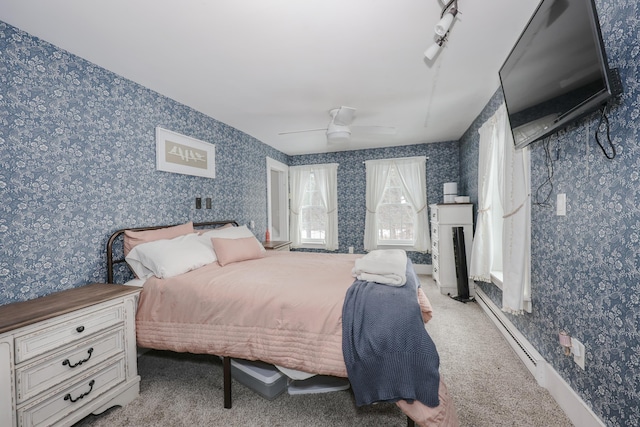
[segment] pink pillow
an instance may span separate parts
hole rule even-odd
[[[233,239],[219,238],[213,237],[211,239],[213,247],[217,257],[218,263],[222,266],[230,263],[247,260],[262,258],[264,254],[262,246],[255,237],[250,237]]]
[[[125,256],[136,246],[140,244],[163,239],[170,239],[184,235],[194,233],[193,222],[189,222],[184,224],[153,230],[137,231],[125,230],[124,235],[124,254]]]
[[[225,229],[230,227],[234,227],[235,226],[231,223],[227,223],[222,226],[214,228],[209,228],[197,230],[197,232],[200,236],[201,235],[210,231],[214,230],[218,230]]]

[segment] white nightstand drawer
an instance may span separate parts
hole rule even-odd
[[[124,351],[124,330],[123,327],[98,335],[93,338],[59,352],[55,354],[22,366],[16,370],[18,404],[71,378],[92,369],[106,360]]]
[[[15,339],[15,359],[16,363],[20,363],[29,359],[76,341],[84,339],[90,335],[97,332],[108,328],[119,323],[124,322],[124,314],[122,305],[117,305],[95,312],[90,311],[84,314],[70,319],[64,322],[45,327],[27,335],[17,336]]]
[[[53,425],[71,413],[87,404],[125,380],[125,360],[121,358],[100,370],[84,375],[82,379],[66,389],[59,391],[44,399],[37,400],[30,404],[18,409],[18,426],[30,427],[35,426]]]

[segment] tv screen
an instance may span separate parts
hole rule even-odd
[[[501,68],[499,73],[515,145],[519,148],[546,137],[580,117],[596,109],[612,95],[609,70],[603,45],[597,14],[593,0],[542,0]]]

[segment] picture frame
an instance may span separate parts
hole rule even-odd
[[[211,178],[215,178],[215,145],[156,126],[156,169],[162,171]]]

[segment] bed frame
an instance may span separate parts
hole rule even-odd
[[[155,226],[131,228],[118,230],[111,235],[107,243],[106,251],[107,253],[107,283],[114,283],[114,268],[116,264],[124,263],[126,262],[123,254],[124,240],[124,232],[128,230],[131,231],[142,231],[155,230],[174,226],[180,224],[174,224],[170,225]],[[240,225],[236,221],[230,220],[222,221],[218,221],[193,223],[194,229],[218,228],[228,224],[236,226]],[[114,247],[119,250],[118,254],[122,254],[122,256],[118,255],[114,255]]]
[[[153,226],[122,229],[115,231],[108,240],[106,249],[107,257],[107,283],[114,284],[114,267],[118,264],[126,262],[123,254],[124,240],[124,233],[126,230],[135,231],[140,231],[155,230],[180,224],[173,224],[171,225]],[[229,410],[232,406],[232,386],[231,363],[231,357],[223,356],[223,376],[224,408]],[[224,220],[222,221],[202,222],[193,224],[195,229],[218,228],[228,224],[239,225],[235,220]],[[415,427],[415,422],[407,415],[407,427]]]

